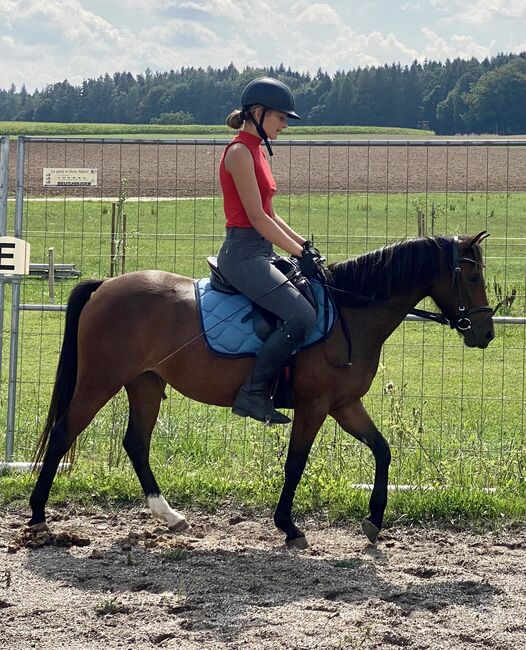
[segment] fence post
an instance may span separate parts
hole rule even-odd
[[[9,138],[6,136],[0,136],[0,237],[7,235],[7,210],[8,188],[9,154]],[[0,392],[2,385],[3,353],[4,306],[5,302],[5,282],[3,276],[0,274]]]
[[[9,162],[9,138],[6,136],[0,136],[0,236],[6,235],[7,219],[8,180]]]
[[[19,325],[21,276],[13,276],[11,280],[12,286],[12,300],[10,342],[10,360],[8,386],[7,421],[6,442],[6,462],[11,463],[13,459],[14,443],[15,417],[17,378]],[[17,142],[17,157],[15,218],[14,237],[22,238],[24,186],[25,141],[23,136],[19,136]]]
[[[110,253],[110,277],[113,277],[115,275],[116,261],[116,205],[113,201],[111,212],[111,230]]]
[[[54,304],[55,300],[55,266],[54,247],[49,247],[48,252],[48,285],[49,297],[50,303]]]

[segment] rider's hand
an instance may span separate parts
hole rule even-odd
[[[302,255],[298,259],[299,265],[301,272],[304,277],[312,277],[317,275],[325,260],[321,255],[319,251],[314,247],[310,241],[305,241],[302,246]]]
[[[310,240],[305,240],[302,245],[302,249],[313,253],[317,256],[322,263],[325,262],[325,258],[321,255],[320,251],[316,248]]]

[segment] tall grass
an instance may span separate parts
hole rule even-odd
[[[391,483],[405,488],[391,497],[388,517],[459,516],[494,517],[502,513],[515,517],[526,514],[524,401],[526,386],[526,336],[524,327],[497,326],[497,340],[485,351],[465,349],[457,334],[432,323],[404,323],[385,344],[379,371],[364,404],[390,442],[393,453]],[[153,441],[152,464],[167,495],[179,502],[212,506],[227,498],[258,506],[274,504],[280,488],[288,438],[288,428],[270,428],[234,417],[228,410],[190,402],[171,391],[161,410]],[[277,210],[299,230],[316,233],[317,244],[331,262],[344,259],[416,233],[416,208],[420,195],[369,195],[366,204],[360,195],[321,197],[309,196],[277,197]],[[198,199],[190,201],[125,202],[128,230],[126,270],[156,268],[201,278],[207,271],[205,257],[216,252],[223,238],[223,221],[216,199]],[[489,302],[497,302],[496,286],[506,293],[515,287],[518,295],[509,312],[517,317],[526,315],[524,265],[526,242],[522,234],[524,194],[469,195],[427,194],[428,204],[437,206],[434,233],[473,233],[487,228],[492,236],[485,242]],[[108,275],[111,204],[88,201],[49,203],[27,201],[25,208],[25,237],[32,245],[32,261],[45,261],[50,242],[54,242],[58,262],[76,263],[84,278]],[[53,493],[56,500],[91,499],[107,502],[139,499],[141,490],[121,447],[128,411],[122,393],[104,408],[80,440],[80,462],[71,477],[60,477]],[[372,482],[373,464],[370,452],[328,420],[318,437],[295,504],[300,512],[325,507],[333,518],[352,517],[365,511],[368,493],[355,485]],[[58,314],[25,312],[22,321],[17,410],[16,454],[19,461],[28,459],[45,418],[62,335],[62,317]],[[25,499],[32,483],[25,477],[0,478],[0,500]],[[47,302],[47,286],[42,280],[30,279],[23,283],[23,303]],[[75,281],[60,282],[56,302],[64,303]],[[5,422],[5,396],[0,415]]]

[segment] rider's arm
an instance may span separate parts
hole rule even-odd
[[[274,220],[288,236],[301,245],[305,242],[305,238],[300,235],[293,230],[283,219],[276,214],[272,207],[272,216]]]
[[[248,149],[244,145],[236,144],[229,148],[225,158],[225,167],[232,176],[238,193],[249,220],[252,225],[264,238],[292,255],[301,256],[302,252],[301,244],[303,240],[296,239],[289,234],[290,228],[284,229],[281,225],[282,220],[276,222],[272,215],[266,214],[263,208],[259,189],[256,178],[252,156]]]

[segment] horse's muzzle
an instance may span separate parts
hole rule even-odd
[[[490,343],[495,337],[495,333],[492,321],[488,322],[484,322],[482,327],[477,327],[476,325],[467,330],[461,331],[466,346],[472,348],[486,349]]]

